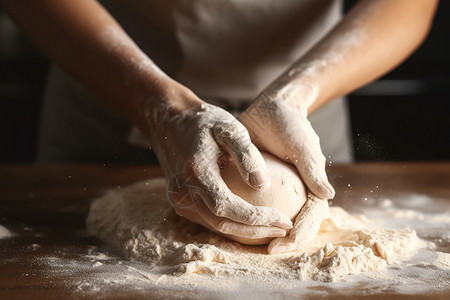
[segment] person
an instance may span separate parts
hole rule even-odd
[[[157,158],[167,179],[168,197],[178,213],[211,229],[227,234],[249,238],[279,237],[272,246],[272,253],[289,251],[303,244],[322,220],[317,211],[336,193],[328,180],[319,139],[311,124],[310,118],[321,137],[325,152],[332,161],[350,160],[347,118],[345,104],[341,97],[385,73],[397,65],[416,49],[428,34],[438,0],[361,0],[342,18],[340,0],[238,1],[230,0],[218,1],[196,0],[141,1],[45,0],[34,1],[0,0],[4,8],[43,52],[62,69],[54,68],[48,85],[39,157],[43,161],[118,160],[122,158],[145,162],[151,155],[147,149],[139,150],[123,142],[130,132],[130,124],[139,129],[131,137],[144,136]],[[263,150],[295,166],[309,190],[322,201],[307,201],[308,209],[302,210],[293,225],[287,217],[274,209],[253,206],[231,193],[220,176],[220,162],[230,158],[235,162],[244,181],[255,189],[269,186],[267,170],[259,150]],[[237,118],[221,108],[227,106],[240,110],[246,105],[245,109]],[[288,237],[285,233],[293,226]]]

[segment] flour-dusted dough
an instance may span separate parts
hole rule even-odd
[[[293,221],[304,204],[307,198],[307,192],[305,186],[301,180],[297,170],[292,166],[284,162],[269,154],[262,152],[271,180],[270,186],[260,189],[254,189],[244,182],[235,164],[231,163],[221,173],[222,177],[232,192],[253,205],[258,206],[266,206],[278,209]],[[255,245],[260,245],[269,243],[273,238],[253,239],[231,236],[229,237],[244,244]]]
[[[157,178],[114,190],[93,202],[87,221],[88,228],[90,232],[118,244],[127,258],[145,262],[152,266],[153,271],[161,270],[164,274],[180,275],[193,273],[200,274],[231,276],[235,274],[245,272],[246,276],[259,275],[272,280],[279,278],[303,280],[334,281],[345,275],[369,271],[380,271],[388,264],[397,262],[407,258],[422,244],[413,229],[394,229],[374,228],[367,219],[363,217],[350,215],[343,210],[335,207],[330,207],[330,217],[323,221],[318,234],[303,251],[285,254],[267,255],[267,246],[246,246],[220,236],[175,214],[166,199],[165,182],[164,178]]]
[[[301,180],[298,172],[293,166],[282,161],[269,154],[262,152],[271,180],[270,186],[260,189],[256,189],[251,187],[243,181],[235,164],[230,164],[226,169],[221,172],[222,177],[231,191],[253,205],[258,206],[267,206],[278,209],[285,214],[293,221],[304,204],[307,198],[307,194],[305,186]]]

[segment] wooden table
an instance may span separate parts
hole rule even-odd
[[[162,172],[158,167],[140,166],[49,165],[0,165],[0,224],[12,231],[13,237],[0,240],[0,299],[27,299],[32,298],[43,299],[58,298],[56,299],[79,298],[63,272],[53,273],[52,277],[46,276],[46,272],[37,261],[40,257],[49,257],[70,259],[75,264],[80,256],[86,257],[92,247],[101,247],[101,243],[96,239],[85,234],[85,222],[90,202],[96,197],[105,193],[108,189],[129,184],[145,178],[161,176]],[[338,192],[333,202],[345,207],[353,206],[355,202],[360,202],[367,198],[373,199],[392,198],[408,193],[420,194],[450,202],[450,162],[435,162],[431,163],[367,163],[344,165],[333,165],[329,167],[329,177]],[[89,294],[94,298],[101,296],[106,298],[150,296],[134,292],[128,293],[126,288],[112,294],[107,291]],[[449,289],[433,294],[432,298],[443,299],[450,299],[450,286]],[[364,295],[364,299],[373,298],[382,298],[380,294]],[[432,295],[416,295],[420,298],[427,298]],[[331,293],[328,297],[335,298],[339,296]]]

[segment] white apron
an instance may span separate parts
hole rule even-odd
[[[203,100],[235,111],[241,109],[257,96],[261,91],[324,36],[340,20],[342,8],[339,0],[155,0],[105,0],[101,2],[145,53],[169,76],[190,88]],[[154,155],[144,148],[128,143],[132,128],[126,121],[57,68],[53,66],[46,91],[37,160],[49,162],[75,161],[148,163],[156,161]],[[344,99],[338,99],[312,113],[309,118],[320,138],[324,153],[332,162],[343,162],[351,160],[351,148],[347,107]]]

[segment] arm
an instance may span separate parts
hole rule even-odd
[[[153,63],[135,44],[117,23],[103,8],[97,1],[89,0],[68,0],[64,1],[54,0],[27,1],[21,0],[1,0],[1,4],[37,46],[53,61],[102,99],[110,103],[132,121],[141,122],[136,107],[141,105],[142,98],[148,95],[163,95],[168,93],[170,88],[177,84],[157,68]],[[180,98],[173,97],[164,99],[174,106],[189,106]],[[150,98],[152,106],[157,106],[156,100]],[[140,129],[148,130],[148,124]],[[177,86],[178,90],[182,90],[182,86]],[[190,101],[197,101],[191,96]]]
[[[305,55],[301,58],[267,89],[277,92],[286,92],[290,104],[297,107],[301,110],[307,108],[310,113],[325,103],[350,92],[384,74],[405,60],[424,40],[431,26],[438,0],[361,0],[328,35]]]
[[[307,114],[329,101],[352,91],[385,73],[397,65],[414,51],[427,35],[437,6],[438,0],[361,0],[328,35],[266,88],[239,118],[252,134],[252,139],[258,147],[295,165],[306,185],[315,196],[310,199],[299,214],[289,237],[276,239],[269,245],[269,252],[273,253],[289,251],[300,248],[307,243],[316,235],[322,220],[327,213],[327,202],[319,198],[329,199],[334,197],[334,190],[328,181],[325,169],[325,158],[321,152],[319,140],[307,118]]]
[[[244,181],[255,189],[265,184],[268,178],[263,157],[251,142],[247,130],[231,115],[219,108],[206,104],[188,89],[165,75],[136,45],[111,16],[95,0],[41,0],[37,1],[11,0],[0,0],[5,9],[19,24],[38,47],[65,70],[102,99],[113,106],[138,127],[149,140],[158,158],[167,180],[168,197],[177,212],[189,219],[221,233],[251,238],[282,237],[291,226],[291,221],[278,210],[253,206],[232,193],[221,178],[218,163],[220,153],[227,153],[234,158]]]

